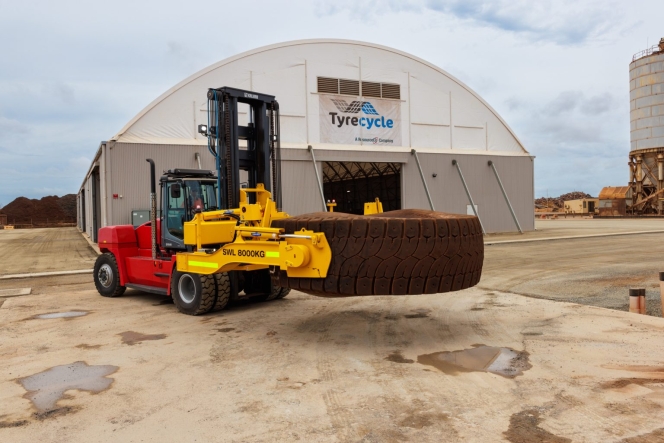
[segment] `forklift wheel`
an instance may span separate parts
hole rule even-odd
[[[191,273],[185,273],[174,271],[172,279],[171,293],[174,303],[180,312],[189,315],[200,315],[210,312],[215,306],[217,302],[217,291],[215,277],[212,275],[206,275]]]
[[[232,292],[231,287],[231,283],[230,278],[228,273],[218,273],[213,275],[216,280],[217,295],[216,302],[212,310],[217,311],[224,309],[229,302]]]
[[[93,277],[96,288],[101,295],[107,297],[117,297],[123,294],[126,288],[124,286],[120,286],[119,274],[117,261],[112,253],[104,253],[98,257],[95,263]]]

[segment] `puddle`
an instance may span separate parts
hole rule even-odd
[[[514,443],[531,442],[564,443],[568,443],[572,441],[566,438],[560,437],[547,431],[539,426],[541,421],[540,414],[537,409],[528,409],[512,415],[510,419],[510,424],[508,430],[503,433],[507,440]]]
[[[544,334],[541,332],[522,332],[521,334],[525,336],[540,336]]]
[[[223,332],[221,333],[228,332],[235,330],[235,328],[229,327],[227,328],[220,328],[216,330],[219,332]]]
[[[165,338],[168,336],[165,334],[152,334],[154,335],[144,334],[133,331],[127,331],[116,335],[121,336],[124,344],[131,345],[139,344],[144,341],[156,340],[160,340]]]
[[[432,366],[449,375],[455,375],[461,372],[489,372],[509,378],[514,378],[532,367],[528,361],[528,353],[515,351],[509,348],[474,345],[474,348],[457,351],[448,351],[422,355],[418,356],[417,363]]]
[[[432,311],[429,309],[416,309],[410,311],[415,313],[413,314],[409,314],[403,316],[406,318],[426,318],[430,316],[428,314]]]
[[[32,318],[39,319],[47,319],[64,318],[68,318],[79,317],[87,315],[89,311],[66,311],[68,312],[50,313],[37,315]]]
[[[404,358],[401,353],[400,351],[394,351],[394,352],[388,355],[384,360],[385,360],[397,363],[414,363],[414,360]]]
[[[56,366],[48,370],[17,380],[28,392],[23,396],[32,402],[36,409],[43,411],[53,410],[66,391],[74,389],[89,391],[97,393],[108,389],[114,380],[106,377],[118,370],[118,366],[104,365],[96,365],[90,366],[82,360],[71,364]]]

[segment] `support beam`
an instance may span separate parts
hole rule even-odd
[[[520,233],[523,234],[522,228],[521,228],[512,206],[507,195],[494,163],[492,161],[488,161],[488,164],[492,169],[495,175],[503,195],[510,211],[514,221]]]
[[[456,167],[460,177],[472,209],[474,214],[478,219],[480,223],[483,234],[486,234],[483,224],[475,206],[474,202],[468,188],[459,164],[456,160],[452,160],[452,164]]]
[[[415,149],[411,149],[411,153],[415,158],[417,165],[423,184],[429,203],[430,207],[432,211],[435,211],[434,205],[432,201],[428,187],[423,173],[417,152]]]
[[[310,145],[308,145],[308,149],[311,154],[315,173],[316,178],[319,189],[322,202],[323,212],[327,212],[327,208],[326,203],[324,196],[323,188],[318,171],[313,147]]]

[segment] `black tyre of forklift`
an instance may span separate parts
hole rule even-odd
[[[232,294],[232,287],[230,278],[228,273],[219,273],[214,275],[216,282],[217,298],[212,310],[215,311],[219,311],[225,308],[228,304]]]
[[[114,255],[108,252],[98,256],[94,266],[93,277],[96,288],[101,295],[107,297],[117,297],[121,295],[125,292],[126,288],[120,284],[118,265]]]
[[[175,305],[180,312],[189,315],[201,315],[209,312],[217,305],[217,287],[215,275],[206,275],[174,271],[171,281],[171,294]]]

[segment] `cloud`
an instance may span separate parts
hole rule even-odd
[[[565,91],[562,92],[542,110],[545,114],[557,116],[564,112],[568,112],[572,111],[576,108],[578,104],[582,94],[577,91]]]
[[[316,3],[316,13],[320,16],[331,16],[347,12],[350,19],[357,21],[372,21],[375,17],[406,12],[427,13],[433,12],[445,17],[456,19],[475,26],[495,29],[523,37],[533,41],[549,42],[564,46],[584,44],[590,40],[599,39],[610,33],[618,33],[624,29],[633,29],[636,23],[624,23],[624,18],[620,13],[620,3],[608,1],[585,1],[581,3],[570,0],[541,0],[534,2],[530,0],[397,0],[382,2],[374,0],[363,1],[349,0],[340,0],[334,1],[322,0]]]
[[[324,0],[320,0],[316,3],[315,12],[319,17],[324,16],[329,16],[347,12],[352,19],[364,21],[368,20],[371,21],[375,17],[384,15],[388,13],[415,12],[420,12],[424,7],[421,2],[417,1],[401,0],[392,0],[380,1],[376,0],[358,1],[350,1],[340,0],[334,1]]]
[[[581,6],[577,2],[542,0],[535,2],[528,0],[427,0],[427,7],[431,10],[450,15],[468,22],[526,36],[531,40],[552,42],[561,45],[571,45],[584,43],[588,40],[602,36],[613,29],[621,17],[616,13],[618,9],[615,5],[610,7],[606,2],[583,2]]]
[[[581,112],[585,114],[591,115],[596,114],[602,114],[611,110],[614,105],[615,100],[612,95],[608,93],[604,93],[590,98],[584,101],[580,107]]]
[[[59,99],[59,100],[68,105],[72,105],[76,102],[74,89],[70,86],[61,82],[57,82],[49,86],[49,92]]]
[[[4,117],[0,117],[0,137],[4,134],[26,134],[30,132],[30,130],[28,126],[22,123],[17,120],[11,119]]]
[[[87,157],[82,156],[78,157],[69,159],[68,162],[71,167],[77,171],[82,172],[83,175],[89,168],[91,163],[91,159]]]

